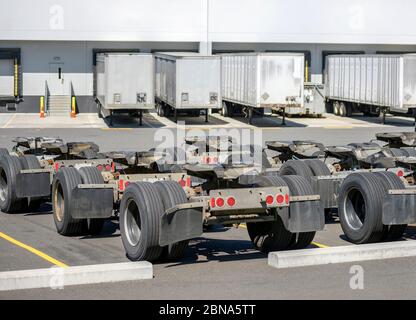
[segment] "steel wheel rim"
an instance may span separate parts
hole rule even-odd
[[[348,224],[352,229],[357,230],[361,229],[364,225],[366,220],[366,206],[365,199],[362,193],[359,189],[355,188],[350,188],[347,193],[344,204],[344,209],[346,220]]]
[[[141,236],[141,223],[139,210],[136,202],[132,199],[130,199],[127,204],[124,214],[125,217],[124,221],[124,225],[126,232],[126,237],[130,245],[137,246],[140,240]]]
[[[54,210],[54,214],[56,218],[59,222],[62,222],[63,220],[64,215],[65,211],[65,205],[64,207],[65,198],[63,192],[62,185],[59,183],[58,183],[55,191],[54,198],[54,205],[55,203]]]
[[[7,197],[8,191],[8,186],[7,181],[8,183],[6,172],[1,167],[0,172],[0,200],[1,202],[5,202]]]

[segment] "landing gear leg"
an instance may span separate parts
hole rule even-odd
[[[386,109],[382,109],[382,124],[384,125],[386,121]]]
[[[282,108],[282,126],[286,126],[286,119],[285,108]]]
[[[178,112],[176,108],[175,108],[174,113],[174,115],[175,123],[179,122],[178,121]]]
[[[110,119],[110,124],[109,122],[111,128],[113,125],[113,112],[114,111],[110,110],[110,114],[109,119],[110,117],[109,121]]]
[[[249,111],[248,109],[249,114],[248,117],[249,117],[249,121],[248,121],[250,125],[252,124],[253,112],[253,108],[249,107]]]
[[[143,110],[140,110],[139,113],[139,125],[142,126],[143,124]]]
[[[208,123],[209,122],[209,118],[208,109],[206,109],[206,113],[205,122]]]

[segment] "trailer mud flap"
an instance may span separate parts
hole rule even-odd
[[[383,224],[386,225],[411,224],[416,223],[416,195],[413,190],[404,190],[402,194],[399,190],[392,190],[398,193],[389,194],[383,199],[382,220]]]
[[[324,229],[325,224],[325,220],[324,211],[319,200],[312,201],[296,201],[290,203],[289,211],[289,215],[285,224],[285,217],[282,217],[286,227],[289,231],[294,233],[307,232],[319,231]]]
[[[184,208],[186,209],[181,209],[170,212],[169,211],[164,214],[161,219],[161,226],[159,236],[159,242],[160,246],[164,246],[186,240],[201,236],[203,233],[202,212],[201,208]]]
[[[34,197],[46,197],[50,196],[51,192],[50,177],[50,172],[38,172],[36,173],[18,173],[16,177],[16,193],[17,197],[21,198]]]
[[[78,187],[72,190],[72,195],[73,209],[71,214],[74,219],[101,218],[108,218],[112,217],[113,211],[113,188],[78,188]]]
[[[326,209],[329,208],[338,208],[338,196],[341,184],[343,180],[342,178],[326,177],[312,177],[312,182],[311,180],[312,187],[315,193],[320,195],[321,199],[320,200],[322,208]]]

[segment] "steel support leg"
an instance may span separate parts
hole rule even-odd
[[[285,108],[283,108],[282,111],[282,125],[285,126],[286,126],[286,119]]]

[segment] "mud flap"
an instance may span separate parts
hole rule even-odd
[[[201,236],[203,233],[203,222],[202,212],[201,208],[193,208],[189,209],[184,209],[175,211],[170,213],[168,212],[163,215],[161,219],[161,226],[159,234],[159,242],[160,246],[164,246],[175,243],[180,241],[187,240]]]
[[[51,193],[50,174],[49,172],[39,172],[37,173],[18,173],[16,177],[16,193],[17,197],[21,198],[34,197],[49,197]]]
[[[72,190],[72,195],[73,209],[71,214],[74,219],[101,218],[108,218],[112,217],[113,211],[113,189],[109,188],[80,188],[76,187],[76,188]]]
[[[322,208],[326,209],[333,208],[338,208],[338,197],[340,188],[343,178],[334,178],[328,179],[324,177],[323,178],[317,177],[313,177],[311,182],[314,193],[319,194],[322,200],[320,200]]]
[[[291,202],[289,209],[288,216],[285,222],[285,217],[281,217],[284,223],[286,228],[291,232],[295,233],[306,232],[310,232],[323,230],[325,225],[325,220],[324,211],[319,200],[315,200],[313,201],[307,201]]]
[[[383,200],[382,219],[383,225],[388,225],[411,224],[416,223],[416,194],[389,194]]]

